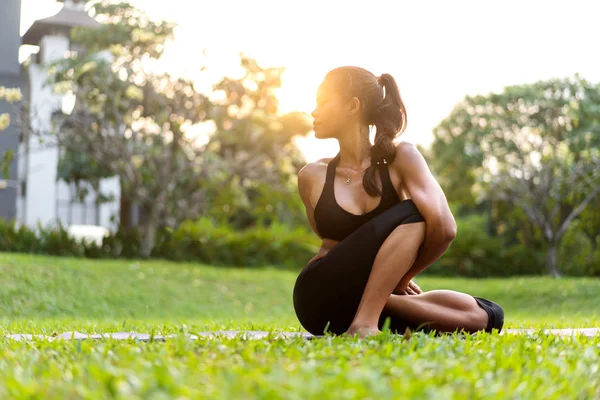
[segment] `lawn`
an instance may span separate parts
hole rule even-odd
[[[600,398],[600,338],[577,337],[568,339],[539,334],[532,337],[488,335],[434,337],[415,333],[408,339],[386,334],[370,339],[331,337],[316,340],[292,339],[245,340],[211,339],[187,340],[182,335],[165,343],[106,340],[15,342],[0,338],[0,398],[259,398],[263,399],[350,398]],[[219,329],[286,331],[301,330],[292,310],[291,295],[296,273],[266,267],[262,269],[238,269],[153,261],[100,261],[7,254],[0,254],[0,337],[8,333],[52,334],[73,330],[85,333],[128,331],[162,334],[187,333]],[[555,279],[542,277],[479,280],[424,277],[417,281],[424,290],[443,288],[459,290],[493,300],[504,307],[507,328],[600,327],[600,279]]]

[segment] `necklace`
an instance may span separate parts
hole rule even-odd
[[[348,174],[344,172],[344,175],[346,175],[346,185],[350,185],[348,184],[352,183],[352,180],[350,178],[354,172],[355,172],[357,171],[353,171]]]
[[[357,172],[353,170],[350,171],[353,171],[349,174],[345,173],[347,172],[343,172],[347,177],[346,184],[349,185],[351,184],[351,178],[350,178],[354,172]],[[339,158],[339,154],[338,152],[338,156]],[[379,163],[380,162],[376,163],[379,164]],[[347,166],[346,168],[348,168]],[[338,161],[339,163],[339,160]],[[385,160],[384,161],[385,163]]]
[[[353,170],[352,173],[348,174],[344,173],[346,172],[343,173],[347,175],[347,179],[346,183],[348,186],[351,182],[350,176],[355,172]]]

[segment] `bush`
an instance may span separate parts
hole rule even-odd
[[[9,252],[32,253],[42,253],[41,242],[34,232],[23,226],[17,228],[14,221],[6,221],[0,218],[0,251]]]
[[[202,218],[196,221],[186,221],[175,230],[165,229],[158,232],[151,258],[205,263],[215,265],[254,267],[270,265],[288,269],[301,269],[318,250],[321,241],[315,234],[301,227],[292,228],[284,224],[274,223],[267,227],[262,226],[244,230],[237,230],[227,225],[216,225],[210,218]],[[477,277],[545,274],[545,258],[543,252],[520,245],[506,246],[502,237],[490,237],[485,234],[486,217],[481,214],[457,218],[458,235],[442,258],[424,272],[429,275],[462,276]],[[126,232],[118,232],[105,237],[101,245],[79,241],[71,238],[63,227],[40,229],[37,234],[25,227],[16,227],[15,223],[0,220],[0,251],[96,258],[139,258],[141,245],[140,232],[134,229]],[[600,249],[593,254],[584,237],[574,229],[566,235],[559,256],[559,269],[566,275],[585,275],[600,276]]]
[[[320,242],[316,235],[299,227],[294,229],[282,224],[273,224],[268,227],[260,227],[238,231],[227,225],[216,225],[209,219],[203,218],[197,221],[187,221],[175,230],[166,229],[158,232],[156,244],[150,257],[179,261],[191,261],[217,265],[241,266],[252,267],[267,265],[273,265],[282,268],[302,268],[318,250]],[[68,235],[68,231],[61,226],[54,228],[38,227],[37,233],[23,226],[17,228],[14,222],[0,221],[0,251],[94,258],[139,258],[141,244],[141,234],[136,228],[126,232],[120,231],[103,238],[102,245],[77,240]]]
[[[576,220],[569,228],[564,236],[558,256],[558,266],[560,271],[566,275],[575,276],[600,276],[600,244],[596,242],[595,249],[591,242],[591,239],[584,234],[579,228],[579,224]]]
[[[22,252],[34,254],[43,254],[61,256],[80,256],[84,255],[84,244],[70,237],[65,229],[60,225],[55,228],[45,228],[38,226],[37,232],[31,230],[24,226],[17,227],[14,221],[10,221],[0,220],[0,251],[11,252]]]
[[[267,227],[257,227],[237,232],[227,225],[215,225],[210,219],[203,218],[197,221],[185,221],[176,231],[166,230],[161,232],[152,253],[153,257],[164,258],[179,261],[198,261],[211,264],[243,266],[258,266],[271,264],[286,268],[298,268],[304,265],[318,250],[320,242],[314,234],[299,227],[294,229],[282,224],[275,223]]]
[[[506,246],[501,236],[491,237],[486,234],[486,215],[476,214],[457,218],[458,232],[454,241],[438,262],[428,268],[427,273],[431,274],[451,276],[455,275],[475,277],[523,275],[535,275],[545,273],[543,259],[543,255],[536,251],[521,245]]]

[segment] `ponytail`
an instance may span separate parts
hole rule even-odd
[[[381,189],[376,184],[375,173],[378,165],[391,163],[395,157],[395,147],[393,143],[394,138],[400,133],[405,132],[407,121],[405,107],[400,96],[399,90],[395,80],[390,74],[383,73],[377,81],[385,92],[383,100],[371,110],[365,110],[370,112],[366,113],[369,125],[374,125],[376,129],[376,133],[373,145],[370,150],[371,162],[371,166],[366,169],[363,178],[363,185],[367,193],[372,196],[382,195]]]

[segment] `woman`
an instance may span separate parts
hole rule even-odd
[[[340,67],[329,72],[317,91],[317,108],[313,111],[315,136],[322,139],[336,138],[341,148],[336,157],[318,160],[303,167],[298,174],[298,189],[312,227],[323,241],[320,249],[299,274],[294,289],[293,298],[296,314],[303,327],[312,334],[319,335],[327,331],[336,334],[357,334],[362,337],[379,333],[387,318],[392,332],[403,333],[407,327],[445,332],[460,330],[471,332],[503,328],[503,308],[490,301],[451,290],[422,291],[411,279],[439,258],[449,246],[456,234],[456,225],[442,190],[432,175],[424,159],[413,144],[393,141],[406,127],[406,112],[395,81],[391,75],[383,74],[378,78],[369,71],[356,67]],[[373,147],[369,137],[369,127],[374,125],[376,132]]]

